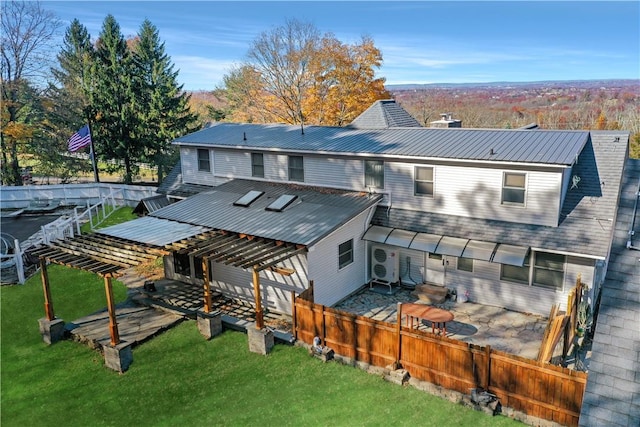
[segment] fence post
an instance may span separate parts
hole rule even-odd
[[[88,201],[87,199],[87,210],[89,218],[90,228],[92,231],[93,229],[93,220],[91,210],[92,210],[89,199]]]
[[[326,346],[326,333],[325,314],[325,307],[326,306],[322,305],[320,306],[321,310],[322,322],[322,343],[323,347]]]
[[[486,370],[484,386],[483,388],[486,390],[489,390],[490,380],[491,355],[491,347],[492,346],[488,345],[485,347],[486,365]]]
[[[25,282],[24,266],[22,256],[22,252],[19,240],[15,238],[14,242],[15,248],[14,260],[18,278],[18,284],[24,284]]]
[[[292,311],[292,327],[294,338],[297,342],[298,339],[297,332],[297,320],[296,303],[296,299],[295,292],[291,290]]]
[[[74,207],[74,219],[76,226],[77,235],[80,235],[81,233],[80,226],[80,222],[78,216],[77,207],[78,206]]]
[[[396,330],[397,335],[397,339],[396,358],[395,367],[398,368],[401,366],[401,335],[402,313],[402,303],[398,301],[397,306],[397,326],[396,324],[397,332]]]
[[[47,233],[45,227],[46,226],[41,226],[41,231],[43,236],[43,240],[44,244],[48,245],[50,242],[48,238]]]

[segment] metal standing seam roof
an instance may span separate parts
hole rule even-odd
[[[301,185],[283,184],[237,179],[220,185],[205,193],[201,193],[153,212],[150,216],[209,228],[309,246],[336,229],[381,199],[382,195],[310,187]],[[280,212],[264,209],[285,193],[298,197]],[[252,190],[265,192],[249,206],[237,206],[233,203]]]
[[[161,247],[183,239],[197,235],[209,230],[209,228],[190,224],[152,217],[153,216],[147,216],[141,218],[100,229],[100,233],[105,235]]]
[[[236,149],[332,154],[339,155],[405,157],[492,162],[511,162],[563,166],[572,165],[589,139],[589,131],[523,129],[484,129],[450,128],[446,129],[414,127],[375,129],[363,129],[347,127],[333,127],[309,126],[301,133],[300,127],[280,124],[250,124],[218,123],[209,127],[173,140],[178,145],[208,146]]]

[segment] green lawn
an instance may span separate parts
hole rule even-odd
[[[493,417],[438,398],[409,387],[401,387],[358,369],[334,363],[324,363],[309,356],[304,348],[276,344],[271,354],[264,356],[249,352],[246,334],[228,331],[208,342],[198,332],[194,321],[187,321],[133,349],[134,361],[127,373],[119,374],[104,367],[103,356],[78,342],[63,341],[47,347],[39,336],[37,319],[44,316],[42,288],[39,276],[34,276],[24,285],[0,287],[1,341],[1,407],[0,423],[3,427],[20,426],[198,426],[203,425],[260,426],[383,426],[396,425],[419,426],[502,426],[521,424],[502,416]],[[69,321],[106,307],[103,280],[92,274],[53,265],[48,269],[52,291],[52,299],[57,316]],[[125,286],[115,280],[114,289],[116,299],[121,302],[126,296]]]

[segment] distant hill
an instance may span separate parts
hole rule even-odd
[[[506,82],[466,83],[443,83],[421,84],[399,84],[385,85],[388,91],[392,91],[438,89],[470,89],[475,88],[492,89],[533,88],[549,87],[560,88],[569,88],[569,87],[586,89],[613,88],[633,88],[640,89],[640,79],[603,79],[601,80],[579,80],[557,81]]]

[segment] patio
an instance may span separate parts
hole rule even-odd
[[[459,303],[448,300],[441,304],[434,304],[434,306],[450,311],[454,316],[454,320],[447,323],[446,327],[447,337],[479,345],[490,345],[493,349],[506,352],[531,359],[537,359],[538,352],[547,323],[547,319],[541,316],[516,312],[497,307],[477,304],[471,302]],[[394,294],[390,295],[372,290],[366,287],[337,304],[334,308],[374,319],[393,323],[397,323],[397,309],[398,303],[420,303],[417,297],[412,295],[410,290],[403,288],[394,288]],[[418,329],[431,331],[431,324],[427,321],[423,321],[418,324]]]

